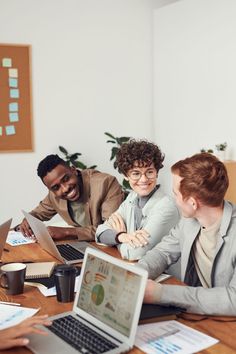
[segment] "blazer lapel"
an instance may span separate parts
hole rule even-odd
[[[189,230],[186,229],[185,231],[186,237],[184,241],[184,246],[181,255],[181,264],[183,280],[185,275],[185,274],[188,263],[191,250],[193,244],[200,230],[200,226],[198,222],[194,219],[193,222],[193,224],[190,224],[188,228]]]

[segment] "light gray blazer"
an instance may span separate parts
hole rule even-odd
[[[141,258],[149,250],[154,247],[157,243],[161,241],[162,237],[167,234],[172,227],[178,223],[179,219],[179,212],[172,198],[164,194],[160,187],[153,194],[142,209],[142,217],[140,229],[145,229],[150,235],[148,242],[150,242],[145,247],[133,248],[125,243],[117,245],[123,259],[136,260]],[[126,226],[127,232],[131,233],[135,231],[135,221],[134,212],[137,199],[137,193],[131,191],[125,201],[122,203],[117,211],[121,216]],[[106,223],[99,225],[96,231],[95,240],[97,241],[102,232],[110,228]]]
[[[216,247],[211,274],[212,288],[171,285],[163,285],[160,304],[169,305],[169,304],[179,306],[186,308],[188,312],[215,315],[236,315],[236,206],[225,200],[223,215]],[[161,240],[163,241],[150,251],[139,261],[139,265],[149,271],[149,278],[154,279],[166,269],[171,264],[177,261],[181,254],[181,279],[184,280],[187,267],[192,246],[200,230],[200,225],[196,219],[190,218],[182,218],[177,226],[166,236]]]

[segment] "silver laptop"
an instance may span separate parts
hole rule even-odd
[[[79,281],[79,286],[72,311],[54,316],[50,318],[53,322],[51,327],[43,327],[49,334],[44,337],[34,334],[28,336],[30,341],[28,346],[34,353],[45,354],[55,353],[60,354],[70,353],[97,354],[102,353],[106,354],[121,353],[128,351],[133,347],[143,299],[147,278],[147,271],[109,255],[94,248],[87,247]]]
[[[8,234],[11,225],[12,219],[10,219],[4,223],[0,225],[0,261],[1,259],[2,255],[6,241]]]
[[[89,242],[80,241],[76,241],[68,242],[61,244],[56,244],[51,237],[47,228],[43,222],[30,214],[24,211],[22,211],[32,230],[37,240],[42,248],[59,260],[64,263],[69,264],[79,263],[83,261],[85,250],[89,245]]]

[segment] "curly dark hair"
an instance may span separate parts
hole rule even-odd
[[[61,158],[56,154],[52,154],[47,156],[42,160],[40,162],[38,165],[37,172],[38,176],[43,180],[44,177],[56,167],[60,164],[69,167],[69,165]]]
[[[164,155],[161,151],[158,146],[153,143],[149,142],[145,140],[138,140],[132,139],[128,142],[122,144],[118,151],[116,156],[115,167],[117,167],[119,172],[127,176],[128,171],[136,166],[134,165],[138,164],[138,167],[148,167],[153,163],[157,171],[158,172],[163,166]]]

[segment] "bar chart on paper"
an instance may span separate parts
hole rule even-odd
[[[218,340],[193,329],[173,320],[174,321],[167,321],[148,324],[138,326],[138,328],[136,336],[135,345],[143,351],[148,354],[154,354],[158,353],[167,354],[173,353],[182,354],[189,354],[195,352],[197,352],[217,343]]]

